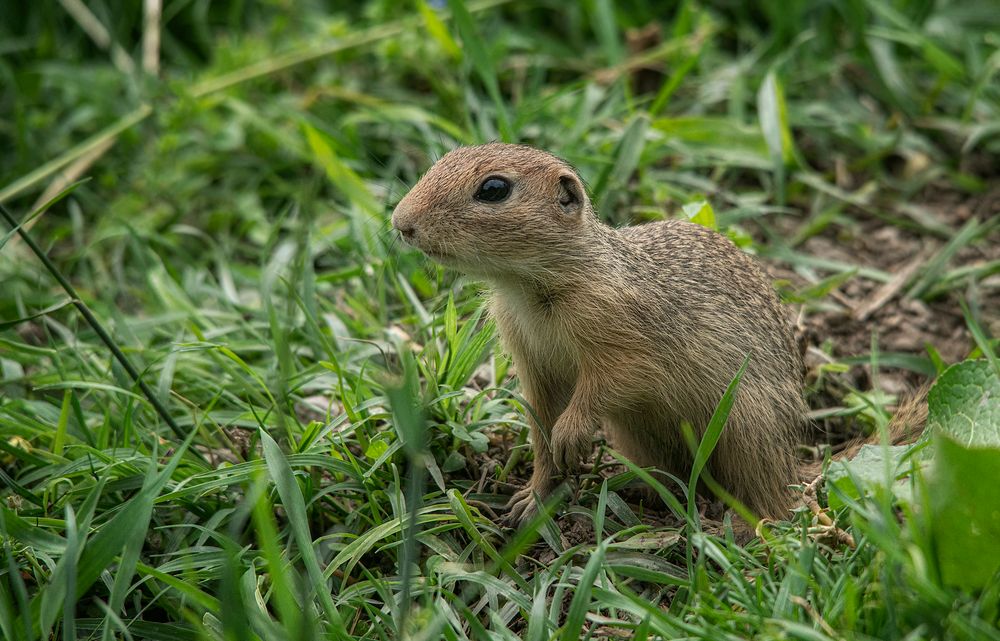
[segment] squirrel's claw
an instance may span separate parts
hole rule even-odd
[[[582,460],[588,456],[592,448],[592,438],[590,434],[584,431],[569,429],[560,429],[558,425],[553,431],[551,444],[553,460],[557,468],[564,473],[572,473],[579,470]]]

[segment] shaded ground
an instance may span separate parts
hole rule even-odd
[[[967,299],[976,307],[980,321],[990,336],[1000,334],[1000,274],[987,275],[971,289],[967,279],[942,279],[941,274],[957,274],[960,269],[996,269],[1000,256],[1000,230],[995,227],[978,240],[964,246],[942,264],[934,265],[948,252],[948,242],[928,233],[920,233],[894,225],[860,211],[853,216],[856,226],[849,230],[831,227],[806,241],[799,250],[810,255],[888,272],[894,278],[886,284],[857,274],[829,296],[840,309],[806,310],[802,322],[809,349],[806,362],[814,367],[823,359],[817,353],[824,350],[837,359],[870,354],[874,332],[880,352],[912,355],[927,360],[929,345],[945,363],[958,362],[976,346],[963,315],[959,301]],[[920,207],[934,222],[957,233],[973,219],[988,225],[1000,212],[1000,189],[962,201],[957,193],[934,194]],[[879,377],[880,388],[891,394],[902,394],[925,379],[926,373],[887,365]],[[870,385],[870,367],[853,367],[845,382],[861,390]],[[927,301],[910,295],[923,287]]]

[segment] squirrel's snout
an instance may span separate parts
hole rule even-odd
[[[400,225],[394,225],[396,229],[400,232],[404,239],[408,241],[412,240],[415,234],[416,228],[415,226],[408,222]]]
[[[403,237],[408,242],[412,240],[416,232],[416,224],[409,212],[400,204],[395,209],[392,215],[391,220],[393,226]]]

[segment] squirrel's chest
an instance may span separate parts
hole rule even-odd
[[[496,321],[502,342],[516,360],[530,359],[535,367],[559,371],[565,375],[574,376],[578,366],[578,349],[558,309],[517,296],[496,295],[491,303],[491,312]]]

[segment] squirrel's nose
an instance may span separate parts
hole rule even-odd
[[[393,227],[400,232],[404,239],[408,241],[412,239],[416,232],[416,226],[412,216],[407,216],[404,208],[397,206],[393,213],[391,220]]]
[[[409,222],[399,224],[394,226],[401,234],[406,240],[411,240],[415,233],[416,229],[414,225]]]

